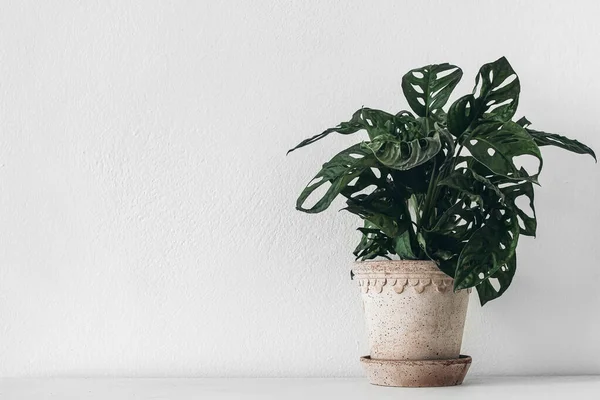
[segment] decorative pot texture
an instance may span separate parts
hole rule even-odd
[[[470,289],[453,293],[453,279],[444,274],[432,261],[385,261],[357,262],[353,270],[354,278],[361,288],[370,346],[370,359],[375,360],[446,360],[459,358]]]

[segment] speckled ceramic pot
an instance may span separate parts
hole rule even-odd
[[[361,289],[369,339],[371,360],[442,360],[459,359],[464,325],[468,303],[469,291],[453,292],[453,280],[438,269],[434,262],[428,261],[368,261],[355,263],[353,274]]]

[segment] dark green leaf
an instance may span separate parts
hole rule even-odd
[[[537,224],[534,202],[534,187],[543,166],[539,146],[553,145],[577,153],[595,155],[592,149],[578,141],[555,134],[529,129],[530,122],[524,117],[512,122],[519,101],[520,83],[508,61],[503,58],[481,67],[473,92],[456,100],[445,114],[443,108],[462,73],[458,68],[448,64],[432,65],[411,71],[403,78],[402,87],[410,106],[416,113],[401,111],[395,114],[362,107],[350,120],[302,142],[295,149],[317,141],[331,133],[350,134],[364,129],[370,140],[345,150],[330,160],[303,191],[297,203],[298,209],[310,213],[320,212],[328,207],[337,195],[346,197],[346,210],[359,216],[365,223],[359,230],[362,238],[354,251],[357,260],[367,260],[379,257],[390,258],[433,260],[442,271],[455,279],[455,291],[476,286],[482,304],[499,297],[510,285],[516,270],[516,248],[520,235],[535,236]],[[530,160],[540,164],[535,171],[528,171],[519,164],[531,169]]]
[[[532,182],[526,181],[517,183],[513,183],[500,189],[505,196],[506,200],[506,204],[516,212],[519,222],[520,234],[528,236],[536,236],[537,223],[534,202],[534,188]],[[522,210],[516,203],[516,200],[521,196],[526,196],[529,201],[529,205],[531,209],[531,215]]]
[[[379,229],[388,236],[395,237],[405,231],[410,223],[407,218],[407,213],[403,204],[398,205],[394,203],[393,198],[389,197],[386,189],[380,188],[369,194],[360,194],[354,197],[348,197],[346,210],[357,215],[370,222],[371,225]]]
[[[468,240],[471,234],[481,225],[482,221],[481,209],[478,207],[470,207],[470,199],[461,199],[444,211],[438,218],[435,224],[432,228],[427,230],[428,233],[434,233],[441,236],[451,237],[459,241],[463,241]]]
[[[408,170],[418,166],[428,161],[437,155],[442,146],[439,134],[437,133],[432,137],[412,140],[407,142],[401,141],[390,135],[376,137],[372,142],[363,144],[364,148],[371,150],[380,162],[387,167],[398,170]]]
[[[425,117],[429,117],[433,115],[445,105],[450,95],[462,77],[462,70],[456,66],[447,64],[435,64],[412,70],[405,74],[402,80],[402,88],[405,96],[410,106],[418,116]]]
[[[525,117],[521,117],[516,123],[522,127],[526,128],[527,126],[531,125],[531,122]]]
[[[364,221],[364,228],[360,228],[358,229],[362,234],[361,240],[355,249],[353,253],[355,255],[356,259],[367,260],[379,257],[389,258],[388,255],[390,253],[389,249],[393,249],[393,240],[382,233],[379,229],[375,228],[369,221]]]
[[[478,285],[500,269],[514,255],[519,235],[519,228],[517,218],[509,208],[493,210],[482,227],[475,231],[462,251],[458,260],[454,284],[455,290],[464,289]]]
[[[482,282],[476,287],[479,296],[480,302],[482,306],[488,302],[501,296],[509,287],[515,274],[517,265],[516,252],[501,268],[494,272],[489,279],[487,279]],[[496,279],[499,286],[498,290],[494,287],[490,281],[490,279]]]
[[[301,211],[309,213],[318,213],[327,209],[335,197],[343,191],[352,180],[360,175],[367,169],[376,165],[376,161],[374,155],[368,150],[363,148],[361,144],[357,144],[339,153],[328,162],[324,164],[321,170],[311,181],[303,191],[299,197],[296,204],[296,208]],[[310,208],[304,208],[303,204],[314,191],[326,183],[331,184],[325,194]]]
[[[405,232],[398,236],[394,240],[395,245],[394,248],[396,253],[400,259],[407,260],[413,260],[418,258],[413,249],[414,244],[411,240],[411,235],[409,230],[406,230]]]
[[[484,122],[496,122],[503,123],[511,120],[517,109],[520,90],[520,83],[518,77],[504,56],[494,62],[483,65],[478,73],[473,93],[459,98],[450,108],[448,115],[448,127],[451,133],[458,137],[472,125]]]
[[[554,146],[579,154],[589,154],[597,161],[595,153],[591,148],[576,140],[567,138],[567,137],[556,134],[533,130],[531,129],[526,129],[538,146],[543,146],[550,145]]]
[[[336,127],[328,129],[319,134],[304,140],[286,153],[289,153],[297,149],[315,142],[325,137],[331,133],[335,132],[346,135],[355,133],[361,130],[366,129],[371,139],[378,134],[388,133],[388,122],[394,119],[393,115],[383,111],[367,108],[361,108],[354,113],[350,121],[341,123]]]
[[[478,126],[472,133],[469,139],[465,141],[464,145],[470,152],[473,157],[495,174],[514,179],[525,179],[536,181],[542,167],[543,162],[541,154],[537,145],[522,127],[513,122],[509,122],[502,125],[492,124],[486,124]],[[514,158],[527,155],[534,156],[539,160],[539,167],[535,174],[525,174],[518,168],[514,165]]]
[[[488,179],[472,170],[467,168],[459,168],[438,183],[438,185],[451,187],[466,195],[472,200],[478,202],[483,207],[484,199],[488,198],[492,198],[494,203],[497,201],[504,203],[504,195],[500,189]],[[486,196],[485,190],[493,192],[494,196]]]

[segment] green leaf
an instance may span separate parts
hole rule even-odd
[[[517,109],[520,91],[520,83],[518,77],[505,57],[503,57],[493,62],[483,65],[478,73],[473,93],[462,97],[452,104],[448,113],[448,129],[457,137],[463,134],[471,125],[486,122],[496,122],[503,123],[511,120]]]
[[[396,204],[384,188],[379,188],[368,194],[361,194],[348,198],[347,205],[344,209],[359,216],[364,219],[369,221],[371,225],[379,229],[386,235],[390,237],[396,237],[406,230],[410,223],[407,219],[407,212],[403,204]]]
[[[410,141],[401,141],[391,135],[387,135],[376,137],[372,142],[363,144],[364,148],[371,150],[375,156],[381,163],[387,167],[398,170],[408,170],[418,166],[430,160],[435,157],[442,147],[439,134],[437,132],[433,137],[429,137]]]
[[[519,222],[520,234],[535,237],[537,226],[536,214],[534,204],[534,188],[532,183],[528,181],[523,181],[523,182],[511,184],[500,189],[505,196],[507,206],[513,209],[517,215]],[[527,196],[532,215],[531,216],[521,209],[516,203],[516,199],[522,196]]]
[[[507,208],[493,210],[485,221],[483,226],[475,231],[462,251],[458,259],[454,284],[455,291],[479,285],[497,271],[514,255],[519,235],[519,228],[516,216]]]
[[[519,220],[520,234],[531,236],[535,236],[537,225],[534,203],[534,188],[532,182],[526,179],[521,181],[516,181],[502,176],[496,175],[483,165],[472,158],[465,158],[467,161],[467,168],[471,171],[478,177],[489,182],[491,191],[488,195],[482,194],[484,200],[488,205],[492,205],[497,202],[510,208],[516,213]],[[529,205],[531,209],[530,215],[524,211],[517,205],[516,200],[521,196],[526,196],[529,200]],[[528,176],[525,170],[521,170],[520,174],[525,177]],[[491,176],[489,180],[481,175],[486,175]]]
[[[410,106],[418,116],[425,117],[429,117],[433,115],[445,105],[448,100],[450,95],[462,77],[462,70],[456,66],[446,63],[442,64],[434,64],[411,70],[402,77],[402,88],[405,96]]]
[[[296,208],[301,211],[308,213],[318,213],[327,209],[336,196],[342,192],[352,180],[360,175],[367,169],[376,165],[376,161],[374,155],[360,144],[357,144],[335,155],[330,161],[324,164],[321,170],[309,183],[297,199]],[[311,208],[304,208],[303,204],[316,189],[329,182],[331,185],[325,193]]]
[[[393,240],[385,235],[378,229],[373,226],[369,221],[364,221],[364,228],[357,228],[362,234],[361,240],[353,252],[357,260],[366,260],[378,257],[383,257],[389,259],[388,254],[390,253],[389,249],[393,249]]]
[[[455,150],[455,143],[453,138],[449,131],[444,127],[437,123],[435,123],[434,126],[435,131],[440,135],[440,139],[442,143],[442,148],[446,150],[445,159],[440,168],[443,172],[449,169],[453,163]]]
[[[513,279],[517,266],[516,253],[505,263],[487,279],[482,282],[476,287],[479,296],[480,302],[482,306],[488,302],[501,296],[509,287]],[[496,279],[499,286],[498,290],[494,287],[490,281],[490,279]]]
[[[472,200],[478,202],[483,207],[484,199],[491,197],[486,195],[485,191],[486,189],[494,193],[494,202],[498,201],[503,204],[504,200],[504,195],[500,189],[488,179],[472,170],[468,168],[459,168],[438,183],[438,186],[447,186],[455,189],[467,196]]]
[[[394,115],[388,113],[384,111],[367,108],[361,108],[354,113],[350,121],[340,123],[337,127],[327,129],[321,133],[310,138],[304,140],[292,149],[288,150],[288,154],[297,149],[315,142],[335,132],[346,135],[355,133],[363,129],[367,131],[371,139],[378,134],[382,134],[389,131],[388,122],[394,120]]]
[[[554,146],[579,154],[589,154],[597,161],[596,155],[592,149],[579,141],[562,136],[557,134],[534,130],[530,129],[526,129],[538,146],[545,146],[550,145]]]
[[[500,126],[497,124],[486,124],[478,126],[472,133],[469,139],[465,140],[464,145],[470,152],[473,157],[495,174],[514,179],[526,179],[537,182],[537,178],[541,170],[543,163],[542,157],[538,147],[529,134],[520,126],[513,122],[509,122]],[[535,156],[539,161],[539,166],[536,173],[530,175],[523,173],[523,171],[515,166],[513,158],[527,155]]]
[[[515,274],[517,261],[515,251],[520,235],[536,235],[537,222],[534,204],[534,188],[543,164],[539,146],[553,145],[580,154],[596,155],[591,148],[575,140],[555,134],[529,129],[530,123],[525,116],[512,123],[519,100],[520,90],[519,80],[506,58],[501,58],[482,67],[475,81],[473,92],[456,100],[445,114],[444,107],[463,72],[448,64],[432,65],[410,71],[402,79],[402,89],[413,112],[401,111],[395,114],[368,108],[357,110],[350,120],[302,142],[291,151],[319,140],[334,132],[347,135],[363,130],[368,134],[369,141],[355,145],[332,158],[302,192],[297,202],[297,209],[310,213],[323,212],[339,194],[346,199],[346,210],[363,219],[360,241],[353,252],[358,260],[397,256],[403,259],[432,259],[446,275],[455,278],[455,290],[476,287],[482,305],[502,295],[510,285]],[[519,164],[529,165],[530,160],[540,165],[535,171],[528,171]]]
[[[465,199],[461,199],[444,211],[438,218],[434,226],[431,229],[425,230],[429,233],[434,233],[441,236],[451,237],[459,241],[463,241],[468,240],[470,236],[482,223],[482,215],[480,207],[473,207],[469,206],[470,200]]]
[[[413,244],[411,241],[410,231],[406,230],[405,232],[398,236],[394,238],[394,248],[396,253],[400,259],[405,260],[413,260],[418,258],[413,249]]]
[[[450,106],[447,117],[447,125],[448,129],[454,136],[459,137],[467,130],[475,118],[473,111],[474,97],[471,93],[458,99]]]
[[[522,127],[526,128],[527,126],[531,125],[531,122],[525,117],[521,117],[520,119],[515,122]]]

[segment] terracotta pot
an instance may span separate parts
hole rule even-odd
[[[354,278],[361,288],[370,346],[370,357],[363,357],[362,361],[372,382],[376,384],[399,386],[442,386],[462,383],[462,378],[454,376],[464,371],[463,378],[470,363],[470,357],[460,357],[460,352],[469,295],[469,289],[453,293],[453,280],[438,269],[433,261],[385,261],[369,261],[356,263],[353,269]],[[439,375],[443,381],[435,382],[419,380],[422,374]],[[380,374],[385,371],[386,379],[380,377],[374,380],[373,369],[378,369]],[[395,369],[399,376],[390,376]],[[449,369],[448,365],[453,365],[454,374]]]

